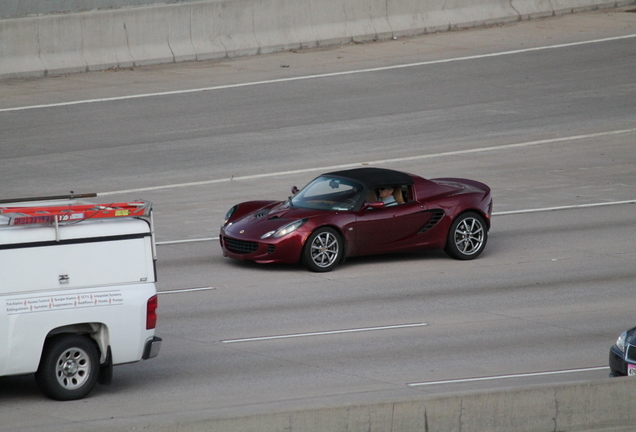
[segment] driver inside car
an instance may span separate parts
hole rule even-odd
[[[390,186],[386,186],[378,188],[378,194],[379,200],[385,204],[385,207],[397,205],[398,204],[393,195],[394,188]]]

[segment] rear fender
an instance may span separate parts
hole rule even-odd
[[[463,186],[467,186],[471,189],[474,191],[466,191],[468,192],[472,192],[477,190],[485,193],[486,194],[490,193],[490,187],[485,184],[481,182],[469,179],[459,178],[436,178],[430,180],[437,183],[447,184],[446,185],[459,187]]]

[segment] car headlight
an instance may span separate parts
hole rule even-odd
[[[295,231],[303,225],[307,221],[304,219],[298,220],[283,226],[276,230],[265,233],[260,239],[265,239],[271,237],[278,238],[286,235],[291,233]]]
[[[624,333],[621,333],[616,342],[616,346],[624,353],[626,348],[626,342],[627,332],[622,332]]]
[[[224,218],[223,225],[225,226],[228,222],[229,220],[236,211],[238,209],[238,205],[236,205],[234,206],[228,210]]]

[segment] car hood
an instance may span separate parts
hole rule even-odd
[[[267,206],[250,213],[235,221],[230,225],[225,227],[226,234],[239,234],[250,237],[259,237],[266,233],[277,229],[287,224],[300,219],[311,218],[326,212],[310,209],[306,209],[290,207],[285,201],[271,206]]]
[[[632,345],[636,345],[636,327],[632,328],[625,333],[627,333],[626,338],[626,342],[627,342]]]

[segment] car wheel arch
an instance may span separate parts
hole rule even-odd
[[[309,230],[303,240],[301,249],[304,249],[306,243],[314,232],[319,229],[326,228],[330,228],[334,230],[338,235],[343,245],[343,252],[341,257],[339,263],[343,263],[350,249],[349,245],[350,241],[344,234],[342,229],[336,225],[330,224],[323,224],[314,227],[310,232]]]
[[[334,268],[344,263],[347,250],[346,239],[341,230],[336,226],[329,224],[322,224],[324,225],[317,226],[309,232],[303,242],[301,256],[299,261],[313,271],[322,272],[330,271]],[[337,241],[337,246],[335,250],[339,250],[337,258],[327,265],[318,264],[314,257],[310,255],[309,249],[313,243],[319,236],[324,239],[326,234],[327,238],[330,235],[335,236]],[[319,254],[324,259],[325,250]],[[334,249],[326,254],[334,253]]]
[[[487,228],[490,229],[490,217],[486,214],[481,209],[477,208],[469,207],[471,208],[465,208],[458,212],[459,213],[453,214],[450,218],[450,222],[451,224],[459,218],[467,213],[477,213],[480,217],[484,219]]]

